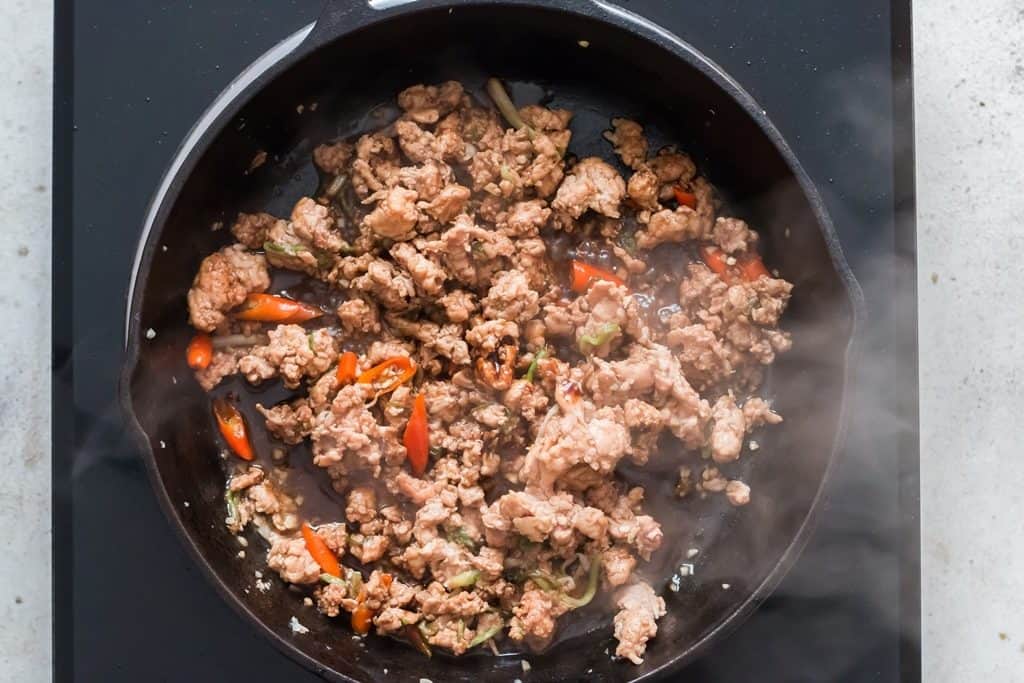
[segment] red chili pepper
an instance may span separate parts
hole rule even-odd
[[[236,320],[263,322],[286,323],[301,323],[322,316],[324,312],[317,307],[280,296],[268,294],[251,294],[246,299],[242,306],[233,316]]]
[[[586,291],[594,280],[604,280],[612,282],[619,285],[625,285],[624,281],[613,273],[578,260],[571,260],[571,286],[572,290],[578,293],[582,293]]]
[[[735,259],[735,266],[729,266],[726,260],[726,255],[719,248],[712,245],[704,245],[699,248],[701,256],[707,267],[720,276],[723,281],[730,284],[736,281],[736,275],[748,282],[753,282],[763,276],[771,276],[759,255],[755,253],[749,253]]]
[[[213,349],[212,341],[209,335],[200,333],[194,336],[188,345],[186,354],[189,367],[195,370],[202,370],[207,368],[212,361]]]
[[[374,614],[365,604],[361,602],[352,613],[351,622],[352,627],[355,632],[361,635],[365,635],[369,632],[372,625],[372,621]]]
[[[343,386],[351,383],[355,381],[357,376],[356,373],[358,359],[356,353],[347,351],[341,354],[337,368],[336,377],[338,384]]]
[[[309,524],[304,522],[301,527],[301,531],[307,550],[324,572],[329,575],[340,578],[341,574],[341,567],[336,555],[330,549],[325,542],[312,528]]]
[[[729,281],[728,270],[728,266],[726,262],[724,253],[717,247],[710,245],[704,245],[700,247],[700,254],[704,262],[712,271],[721,276],[723,280]]]
[[[684,205],[694,210],[697,208],[697,198],[695,194],[688,192],[677,186],[673,187],[673,192],[677,201],[680,205]]]
[[[406,427],[403,438],[403,444],[407,451],[407,457],[413,473],[419,476],[425,472],[427,467],[429,451],[429,443],[428,420],[424,394],[419,394],[415,398],[411,415]]]
[[[365,371],[358,376],[357,382],[361,384],[376,384],[381,380],[385,379],[385,374],[392,375],[394,379],[378,388],[378,395],[390,392],[413,377],[416,371],[416,367],[408,357],[402,356],[390,358],[375,366]]]
[[[232,451],[239,457],[247,461],[253,460],[254,455],[244,418],[238,409],[224,398],[218,398],[213,401],[212,405],[214,414],[221,434]]]
[[[758,254],[750,254],[738,260],[738,263],[742,277],[746,280],[752,282],[758,280],[761,276],[766,276],[770,277],[771,275]]]

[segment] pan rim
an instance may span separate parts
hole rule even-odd
[[[780,155],[808,202],[850,307],[849,329],[842,374],[842,392],[831,449],[817,491],[799,528],[764,579],[722,619],[700,637],[664,663],[628,680],[647,681],[683,668],[707,652],[714,642],[739,627],[777,587],[801,554],[814,531],[823,502],[829,494],[848,429],[850,398],[866,311],[864,296],[845,258],[834,225],[820,193],[784,139],[757,101],[726,71],[693,46],[651,20],[602,0],[564,0],[557,4],[540,5],[532,0],[466,0],[457,6],[545,9],[557,13],[590,18],[640,37],[705,75],[752,119]],[[192,537],[164,485],[149,438],[135,414],[131,383],[138,364],[141,342],[139,319],[143,293],[139,283],[147,282],[158,244],[155,239],[197,162],[235,114],[272,81],[327,43],[309,40],[317,31],[319,19],[290,34],[251,63],[215,98],[186,135],[163,175],[148,205],[135,256],[127,295],[124,337],[125,358],[119,382],[119,399],[130,433],[139,446],[149,478],[163,512],[193,560],[221,596],[232,608],[284,653],[315,674],[339,681],[356,680],[320,662],[266,624],[237,596],[207,560]],[[328,41],[343,40],[353,33],[393,19],[408,19],[413,15],[451,6],[444,0],[417,0],[410,4],[373,11]]]

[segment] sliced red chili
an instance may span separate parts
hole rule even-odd
[[[218,424],[219,430],[229,447],[236,455],[244,460],[250,461],[254,459],[254,453],[249,437],[246,424],[243,416],[237,408],[224,398],[218,398],[213,401],[212,405],[214,414]]]

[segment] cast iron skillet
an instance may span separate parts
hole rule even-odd
[[[620,8],[594,0],[494,0],[378,2],[331,0],[319,21],[281,42],[234,81],[190,133],[156,193],[145,226],[130,291],[122,394],[130,428],[137,433],[160,504],[199,565],[229,603],[293,659],[332,680],[394,680],[638,680],[681,667],[742,621],[774,588],[807,541],[841,440],[852,343],[862,307],[859,290],[844,260],[823,203],[782,138],[753,99],[715,65],[667,31]],[[689,503],[675,509],[664,555],[676,561],[691,544],[705,549],[695,560],[695,574],[678,593],[665,592],[669,610],[641,666],[611,661],[605,650],[613,644],[609,623],[577,633],[543,654],[529,654],[531,671],[524,676],[520,655],[427,659],[406,645],[383,638],[352,639],[344,624],[321,617],[275,580],[265,593],[254,587],[254,571],[262,566],[262,545],[255,537],[245,560],[237,558],[238,545],[224,529],[223,474],[206,397],[192,379],[182,352],[189,337],[185,296],[201,259],[231,238],[208,227],[243,210],[287,215],[297,197],[313,192],[318,178],[309,161],[313,145],[380,124],[366,113],[410,84],[454,78],[478,88],[490,74],[508,80],[520,104],[539,100],[576,111],[572,153],[610,155],[600,135],[614,115],[643,121],[655,144],[673,139],[690,152],[737,212],[760,230],[766,262],[796,284],[785,326],[794,333],[794,349],[776,362],[767,388],[786,423],[762,435],[760,455],[745,458],[754,500],[739,512]],[[671,481],[650,484],[647,500],[669,500]],[[295,635],[288,626],[294,614],[311,633]],[[267,163],[250,172],[250,163],[259,152],[267,152]]]

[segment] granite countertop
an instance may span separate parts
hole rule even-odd
[[[1024,278],[1024,262],[1012,256],[1024,245],[1024,170],[1019,159],[1024,148],[1024,8],[1018,0],[990,0],[986,2],[915,2],[919,295],[924,679],[930,681],[1018,681],[1024,679],[1024,571],[1024,544],[1022,538],[1024,463],[1019,451],[1023,422],[1016,410],[1024,374],[1024,300],[1010,285]]]
[[[1018,605],[1024,590],[1024,549],[1020,532],[1024,509],[1024,460],[1017,451],[1021,420],[1014,412],[1024,371],[1024,299],[1007,284],[1024,280],[1024,261],[1008,256],[1024,245],[1024,173],[1019,158],[1024,146],[1024,11],[1017,0],[966,3],[926,1],[915,3],[920,353],[924,676],[927,681],[1012,680],[1024,670],[1024,612]],[[17,317],[0,338],[9,356],[2,369],[5,397],[1,403],[0,464],[9,475],[0,482],[0,522],[6,531],[6,552],[0,555],[0,612],[7,627],[0,630],[0,671],[4,680],[47,681],[50,656],[50,490],[49,434],[50,186],[52,58],[52,3],[15,0],[0,7],[0,74],[0,151],[0,204],[6,209],[5,238],[0,244],[0,298]]]

